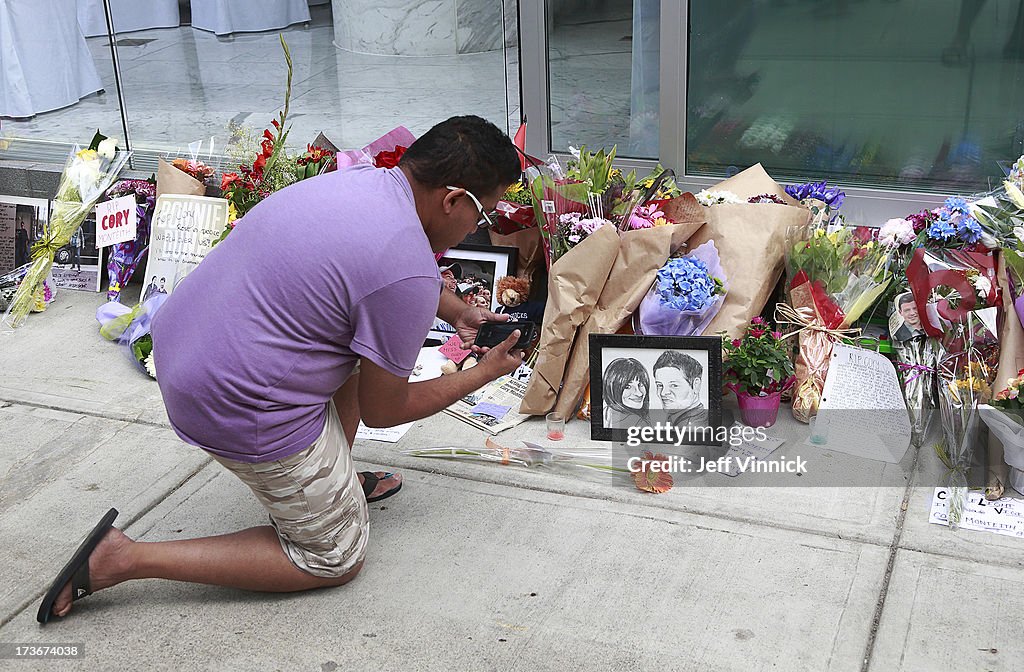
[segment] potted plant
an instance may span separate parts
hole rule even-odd
[[[789,357],[788,349],[779,332],[771,330],[762,317],[754,317],[741,338],[723,341],[723,354],[727,361],[724,376],[725,386],[736,394],[743,423],[753,427],[770,427],[776,422],[782,392],[792,386],[795,380],[793,365]]]

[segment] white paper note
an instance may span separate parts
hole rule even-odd
[[[911,425],[900,384],[893,364],[883,355],[874,351],[837,343],[833,349],[816,422],[815,434],[823,434],[827,440],[819,447],[873,460],[899,464],[909,447],[911,438]]]
[[[744,471],[743,465],[765,460],[770,455],[780,446],[784,443],[783,439],[767,436],[766,441],[744,441],[736,446],[731,446],[725,456],[728,460],[729,469],[720,473],[731,477],[735,477]],[[743,427],[741,423],[736,423],[736,427]],[[751,467],[747,466],[746,471],[750,471]],[[740,432],[736,432],[735,436],[740,436]]]
[[[406,433],[410,430],[414,423],[407,423],[393,427],[385,428],[369,428],[360,421],[357,431],[356,440],[371,440],[392,443],[396,443],[401,440]]]
[[[982,492],[968,491],[960,524],[963,529],[992,532],[996,534],[1024,539],[1024,501],[1005,497],[995,501],[986,501]],[[929,522],[941,525],[948,525],[950,491],[946,488],[936,488],[932,500]]]

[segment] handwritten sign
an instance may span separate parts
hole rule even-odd
[[[97,204],[96,211],[97,230],[96,235],[96,247],[101,248],[122,242],[133,241],[137,234],[137,214],[135,196],[129,195]]]
[[[827,427],[824,448],[874,460],[892,463],[900,462],[910,445],[911,423],[894,366],[886,357],[874,351],[837,343],[833,348],[816,423]],[[820,433],[820,427],[816,427],[816,433]]]
[[[154,213],[150,247],[145,276],[147,286],[143,296],[144,301],[153,292],[168,293],[204,259],[227,225],[228,213],[228,203],[225,199],[186,195],[164,194],[158,198]]]
[[[1024,501],[1005,497],[995,501],[986,500],[983,493],[967,491],[960,523],[960,528],[982,531],[1024,539]],[[948,525],[950,491],[946,488],[935,488],[931,505],[929,522],[935,524]]]
[[[461,364],[472,352],[467,349],[462,349],[463,342],[457,334],[452,336],[439,348],[439,352],[451,360],[456,364]]]

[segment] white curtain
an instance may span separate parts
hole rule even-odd
[[[308,0],[191,0],[192,24],[194,28],[213,32],[219,36],[239,32],[258,32],[279,29],[297,23],[308,22],[310,18]]]
[[[110,0],[111,11],[115,32],[119,34],[156,28],[178,27],[180,23],[178,0]],[[107,32],[103,0],[77,0],[78,19],[85,37],[106,36]]]
[[[75,0],[0,0],[0,116],[25,117],[75,104],[83,97],[102,89],[102,83],[78,23]]]

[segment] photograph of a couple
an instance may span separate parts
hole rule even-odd
[[[617,440],[628,428],[648,426],[666,422],[676,427],[715,427],[720,417],[720,394],[712,398],[710,390],[721,390],[721,366],[720,339],[619,336],[602,336],[591,345],[591,378],[592,418],[600,418],[600,425],[595,424],[594,438]],[[712,405],[718,413],[712,414]]]

